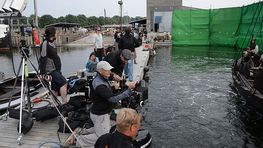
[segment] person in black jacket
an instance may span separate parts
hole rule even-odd
[[[121,36],[121,31],[118,27],[114,34],[115,44],[114,44],[116,49],[114,50],[119,50],[118,46],[120,39],[122,35]]]
[[[114,94],[112,88],[109,83],[108,78],[110,77],[111,71],[109,71],[113,68],[108,62],[104,61],[100,61],[97,65],[97,70],[98,74],[97,75],[93,80],[91,86],[91,96],[93,105],[91,106],[90,111],[90,117],[94,125],[95,126],[91,128],[86,130],[89,134],[82,135],[78,135],[78,137],[76,145],[79,146],[89,147],[94,146],[95,143],[98,138],[99,137],[104,134],[109,133],[110,129],[110,117],[109,113],[111,113],[113,105],[123,99],[127,98],[131,95],[132,91],[135,87],[135,83],[129,83],[127,84],[128,88],[121,93],[119,94]],[[67,141],[68,144],[71,144],[74,140],[73,136],[71,136]],[[74,130],[77,131],[78,129]]]
[[[112,133],[108,133],[103,135],[96,141],[95,148],[135,148],[133,144],[133,142],[135,139],[136,135],[137,135],[141,125],[141,119],[142,119],[141,115],[134,110],[129,108],[122,108],[118,113],[116,119],[116,126],[117,130],[116,131]]]
[[[67,102],[67,82],[64,76],[62,75],[61,70],[61,61],[59,56],[58,56],[56,47],[54,43],[54,42],[56,39],[56,29],[53,27],[47,27],[45,31],[45,38],[43,42],[40,46],[40,54],[39,65],[40,73],[42,76],[43,78],[45,75],[49,75],[52,77],[51,82],[51,88],[56,96],[57,96],[59,91],[62,99],[62,104],[68,103]]]
[[[126,49],[123,50],[115,51],[108,54],[104,59],[105,61],[109,62],[111,66],[113,66],[114,67],[110,70],[113,72],[111,76],[114,80],[118,81],[122,79],[121,78],[125,64],[127,64],[128,60],[130,60],[132,58],[132,54],[130,50]]]
[[[127,62],[129,63],[125,65],[125,75],[128,76],[129,80],[129,81],[133,81],[133,63],[137,64],[136,63],[136,52],[135,48],[139,47],[139,43],[138,41],[131,32],[131,28],[129,27],[125,29],[125,35],[122,36],[119,42],[119,46],[118,44],[119,50],[129,49],[133,54],[133,58]]]

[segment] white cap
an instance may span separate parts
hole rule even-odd
[[[97,63],[97,68],[96,66],[97,70],[102,69],[107,70],[111,70],[113,67],[106,61],[101,61]]]

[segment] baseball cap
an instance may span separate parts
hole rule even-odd
[[[122,56],[127,60],[133,59],[132,58],[132,53],[129,49],[126,49],[122,50]]]
[[[106,61],[101,61],[97,63],[97,68],[96,66],[97,70],[99,69],[110,70],[113,68],[107,61]]]

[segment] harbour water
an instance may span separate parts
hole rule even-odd
[[[183,147],[181,148],[205,147],[209,148],[214,147],[263,147],[263,117],[246,104],[244,99],[237,94],[231,87],[232,78],[231,77],[231,65],[238,53],[228,48],[186,47],[175,47],[173,48],[163,48],[157,49],[157,55],[149,61],[150,72],[149,97],[148,101],[142,109],[142,113],[144,117],[142,127],[150,131],[153,138],[152,148],[166,148]],[[90,46],[79,46],[81,47],[60,48],[59,53],[62,63],[62,71],[65,76],[68,76],[74,72],[84,68],[87,58],[93,50]],[[0,66],[6,77],[13,76],[11,60],[12,62],[11,54],[7,55],[0,55]],[[15,68],[17,68],[21,57],[18,51],[14,53]],[[34,51],[30,58],[37,67],[36,54]]]
[[[174,47],[173,49],[165,48],[157,50],[157,55],[149,63],[150,68],[149,101],[145,106],[143,112],[145,117],[143,126],[150,131],[153,137],[153,148],[170,148],[179,147],[186,148],[205,147],[209,148],[214,147],[218,148],[227,147],[263,147],[263,117],[246,105],[245,100],[239,96],[231,87],[232,78],[231,77],[231,65],[238,53],[228,48],[187,47]]]
[[[62,65],[62,72],[65,77],[69,76],[84,68],[85,68],[85,64],[91,52],[93,52],[93,48],[90,46],[79,46],[75,47],[59,47],[58,49],[58,53],[61,59]],[[21,54],[19,50],[14,50],[14,53],[0,54],[0,72],[4,72],[5,78],[13,77],[14,76],[14,72],[12,62],[12,58],[14,62],[14,65],[16,74],[19,67],[19,64],[21,60]],[[29,58],[32,62],[34,66],[38,68],[37,60],[39,56],[39,49],[32,49],[31,51],[30,58]],[[29,70],[29,71],[33,71],[35,69],[33,69],[31,64],[28,64]]]

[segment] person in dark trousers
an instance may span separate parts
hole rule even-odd
[[[129,80],[129,81],[133,81],[133,66],[134,62],[136,65],[136,52],[135,48],[139,47],[139,45],[138,41],[133,35],[131,32],[131,28],[129,27],[125,29],[125,33],[121,38],[119,42],[119,46],[118,44],[119,50],[129,49],[133,54],[133,58],[127,62],[129,63],[125,65],[125,75],[128,76]]]
[[[40,73],[42,76],[43,78],[45,75],[49,75],[52,77],[51,82],[51,88],[56,96],[58,95],[58,93],[59,91],[62,99],[62,104],[68,103],[67,102],[67,82],[65,78],[62,74],[61,69],[61,62],[60,58],[57,53],[57,49],[54,43],[54,42],[56,39],[56,29],[53,27],[47,27],[45,31],[45,38],[43,42],[40,46],[40,54],[39,65]]]
[[[126,49],[123,50],[115,51],[108,54],[104,59],[104,60],[108,62],[114,67],[111,71],[114,73],[111,74],[111,78],[113,78],[115,80],[119,81],[121,78],[124,68],[125,64],[132,58],[132,54],[130,50]]]
[[[115,43],[115,47],[116,49],[114,50],[119,50],[118,46],[120,39],[122,35],[121,36],[121,32],[119,28],[117,28],[116,32],[114,34]]]
[[[94,50],[96,54],[97,58],[98,56],[99,61],[100,61],[104,58],[105,54],[103,39],[100,28],[98,27],[96,30],[96,32],[94,36],[94,48],[95,46]]]
[[[97,75],[93,80],[91,86],[91,96],[93,105],[91,106],[90,111],[90,117],[93,123],[94,123],[94,127],[91,128],[85,131],[89,133],[90,134],[84,135],[78,135],[77,143],[77,146],[81,146],[88,147],[94,146],[95,143],[98,138],[99,137],[104,134],[109,133],[110,129],[110,117],[109,113],[111,113],[114,104],[119,102],[121,100],[127,98],[131,95],[132,91],[135,87],[135,83],[127,83],[128,88],[121,93],[115,94],[114,94],[111,86],[108,81],[109,76],[110,78],[111,71],[109,71],[113,68],[108,62],[104,61],[100,61],[97,65]],[[71,144],[74,140],[73,136],[71,136],[67,141],[68,144]]]
[[[134,110],[130,108],[122,108],[118,113],[116,119],[116,126],[117,130],[116,131],[112,133],[108,133],[103,135],[96,141],[95,148],[135,148],[133,144],[134,139],[135,141],[136,135],[137,135],[141,125],[141,119],[142,119],[141,115]]]

